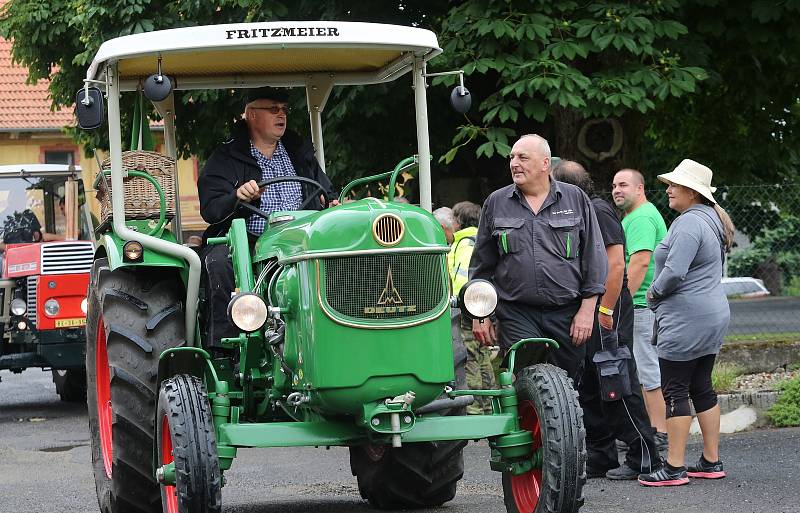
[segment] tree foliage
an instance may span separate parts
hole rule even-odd
[[[670,47],[687,34],[687,27],[678,20],[679,3],[675,0],[662,0],[639,2],[540,2],[497,0],[473,0],[463,5],[453,7],[443,25],[444,50],[453,64],[461,62],[467,75],[484,76],[490,84],[490,92],[480,105],[480,121],[463,125],[453,141],[457,145],[476,138],[485,140],[476,150],[478,155],[508,154],[508,137],[518,132],[519,126],[531,126],[559,116],[567,109],[583,118],[602,117],[620,117],[631,111],[647,114],[667,98],[679,98],[696,91],[699,82],[708,77],[703,68],[687,65]],[[452,150],[444,159],[450,161],[456,154]]]
[[[800,0],[659,0],[625,1],[461,0],[399,0],[390,3],[347,0],[219,0],[215,2],[150,0],[10,0],[0,13],[0,36],[14,39],[13,59],[30,69],[30,81],[49,77],[54,106],[70,105],[93,55],[104,40],[123,35],[183,26],[283,19],[365,21],[418,26],[436,31],[445,54],[429,63],[429,72],[463,68],[475,100],[472,112],[461,117],[448,109],[446,88],[429,87],[432,154],[441,158],[439,165],[484,178],[503,166],[496,157],[505,155],[518,134],[537,131],[547,135],[555,152],[567,158],[579,156],[576,144],[578,132],[587,119],[613,117],[625,128],[625,146],[618,159],[594,164],[602,174],[622,165],[667,170],[685,156],[705,162],[725,178],[797,176],[798,144],[800,29]],[[332,175],[340,181],[368,172],[389,169],[397,160],[416,152],[411,80],[406,77],[389,84],[359,88],[335,88],[324,114],[326,159]],[[196,91],[178,94],[176,105],[180,153],[205,156],[223,139],[243,108],[239,94],[232,91]],[[105,135],[101,132],[74,134],[90,146],[106,147]],[[292,115],[289,125],[305,129],[305,115]],[[132,95],[124,95],[123,114],[131,113]],[[454,76],[434,79],[432,85],[454,84]],[[305,101],[299,90],[292,101],[301,108]]]
[[[680,15],[690,32],[674,48],[688,64],[706,69],[710,76],[697,93],[678,100],[669,100],[651,119],[648,136],[657,150],[663,153],[684,155],[706,163],[728,182],[771,182],[789,179],[797,181],[800,149],[800,1],[748,0],[690,0],[684,2]]]

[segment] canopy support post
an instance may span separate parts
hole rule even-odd
[[[306,83],[306,95],[311,129],[312,141],[315,151],[315,155],[323,172],[325,171],[325,162],[321,115],[334,85],[334,74],[315,74],[308,76]]]
[[[419,166],[420,207],[428,211],[432,211],[431,176],[431,159],[428,130],[428,120],[426,96],[425,62],[423,57],[415,57],[412,75],[415,100],[415,105]]]

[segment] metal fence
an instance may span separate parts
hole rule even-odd
[[[786,337],[800,340],[800,183],[787,184],[719,187],[714,196],[730,215],[736,228],[734,244],[726,263],[724,285],[730,301],[731,317],[729,337],[738,338]],[[664,188],[647,191],[648,199],[659,209],[668,225],[677,217],[677,213],[669,209]]]

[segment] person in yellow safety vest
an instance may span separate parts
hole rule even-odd
[[[477,226],[468,226],[461,228],[456,217],[456,227],[461,229],[456,229],[453,234],[453,240],[450,251],[448,255],[448,267],[453,287],[453,292],[457,295],[460,291],[461,287],[468,282],[469,265],[475,243],[475,238],[478,229]],[[458,204],[469,203],[477,208],[480,213],[480,207],[470,202],[462,202]]]
[[[481,207],[475,203],[464,201],[454,205],[453,212],[455,219],[455,227],[451,249],[448,255],[448,265],[454,293],[458,294],[463,286],[469,280],[469,269],[480,217]],[[466,372],[467,385],[470,390],[497,389],[495,374],[492,365],[491,348],[482,344],[475,339],[472,330],[472,323],[470,319],[466,319],[462,314],[460,325],[461,336],[467,351]],[[476,397],[475,402],[467,407],[467,414],[492,414],[491,400],[487,397]]]

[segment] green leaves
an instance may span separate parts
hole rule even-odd
[[[515,9],[515,3],[502,0],[469,0],[450,10],[444,24],[446,29],[441,38],[456,54],[449,57],[454,63],[465,57],[470,62],[464,68],[466,75],[484,75],[493,82],[485,101],[479,105],[483,126],[470,134],[478,143],[475,150],[478,157],[491,157],[500,151],[491,135],[500,128],[509,130],[533,122],[541,123],[564,109],[578,112],[583,118],[621,116],[630,111],[646,114],[667,99],[697,92],[699,82],[709,78],[704,69],[697,66],[687,66],[676,52],[666,46],[687,34],[687,28],[677,17],[678,3],[673,0],[654,2],[607,2],[584,5],[574,2],[543,5],[535,14]]]

